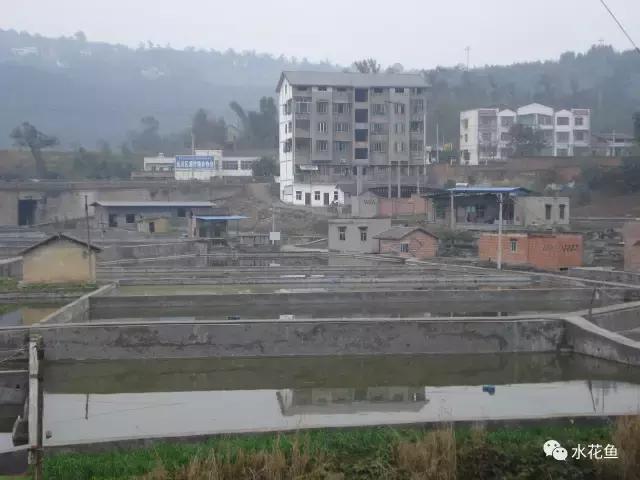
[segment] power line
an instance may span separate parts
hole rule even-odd
[[[627,32],[621,23],[615,15],[607,5],[604,0],[600,0],[601,3],[605,8],[617,24],[621,30],[628,39],[635,49],[637,53],[640,53],[640,49],[636,44],[631,37]]]

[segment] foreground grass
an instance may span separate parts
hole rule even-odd
[[[45,459],[45,478],[58,480],[93,479],[183,480],[264,479],[435,479],[439,480],[468,479],[556,479],[635,480],[640,478],[640,418],[621,419],[613,426],[589,426],[505,428],[493,431],[444,428],[437,429],[376,427],[348,430],[318,430],[301,433],[252,435],[214,438],[199,444],[174,443],[157,445],[153,448],[95,454],[65,454]],[[549,439],[556,439],[571,453],[571,447],[596,443],[604,445],[611,443],[618,447],[619,460],[568,459],[564,463],[543,455],[542,444]]]
[[[78,292],[88,292],[96,289],[97,285],[94,283],[62,283],[58,284],[54,283],[44,283],[22,284],[17,279],[9,277],[0,277],[0,293],[29,292],[50,292],[55,293]]]

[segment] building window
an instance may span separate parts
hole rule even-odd
[[[367,102],[368,100],[368,89],[362,88],[356,88],[354,93],[354,97],[356,102]]]
[[[583,131],[575,131],[574,133],[574,137],[575,141],[585,141],[585,132]]]
[[[421,121],[411,121],[410,124],[410,131],[414,133],[422,133],[423,131],[423,122]]]
[[[504,127],[511,127],[514,123],[514,117],[508,116],[510,117],[501,117],[501,126]]]
[[[339,199],[339,195],[338,191],[334,191],[333,194],[333,199],[336,203]]]
[[[373,88],[373,92],[375,95],[379,95],[384,93],[384,89],[383,88],[379,88],[375,87],[377,88]]]
[[[577,126],[582,126],[584,124],[584,120],[583,117],[575,117],[574,121],[574,125]]]
[[[318,86],[317,89],[319,91],[327,91],[327,87],[325,86]]]
[[[351,104],[347,103],[334,103],[333,106],[333,110],[335,114],[347,114],[351,112]]]
[[[404,134],[405,132],[405,124],[403,123],[395,123],[394,128],[396,134]]]
[[[314,200],[319,201],[321,198],[321,192],[319,191],[314,191]]]
[[[386,152],[386,143],[384,142],[373,142],[371,146],[373,152],[379,153],[383,153]]]
[[[320,101],[318,102],[317,103],[317,112],[323,114],[329,113],[328,112],[328,110],[329,102],[325,101]]]
[[[371,106],[372,110],[372,114],[375,115],[385,115],[386,111],[386,105],[384,104],[374,104]]]
[[[400,252],[403,253],[409,253],[409,244],[407,243],[401,243],[400,246]]]
[[[569,125],[569,117],[557,117],[556,120],[556,124],[559,125]]]
[[[338,226],[339,240],[344,241],[346,240],[346,227],[344,226],[340,226],[339,228]]]
[[[382,123],[371,123],[370,127],[371,131],[371,134],[385,134],[386,132],[386,124]]]
[[[418,95],[422,95],[424,92],[424,88],[420,87],[416,88],[415,89],[415,94]]]
[[[355,159],[368,159],[368,149],[366,148],[356,148],[355,151]]]
[[[350,127],[349,123],[345,122],[336,122],[335,125],[335,131],[338,132],[349,132],[350,128]]]
[[[295,192],[296,200],[301,201],[302,199],[302,191],[297,191]]]
[[[252,170],[253,164],[253,162],[251,161],[244,161],[244,160],[240,162],[240,166],[241,170]]]
[[[423,150],[423,143],[420,141],[411,141],[410,144],[410,150],[413,152],[422,152]]]
[[[568,152],[569,153],[567,148],[558,148],[556,154],[559,157],[564,157],[568,156]]]
[[[491,140],[491,133],[487,132],[483,132],[481,135],[481,140],[485,142],[490,142]]]
[[[367,241],[367,227],[359,227],[360,235],[360,239],[362,242]]]
[[[296,87],[297,89],[297,91],[307,91],[308,89],[308,87],[304,86],[300,86]]]
[[[222,164],[223,171],[224,170],[238,170],[238,161],[224,161],[223,159]]]
[[[109,214],[108,217],[108,223],[109,227],[117,227],[118,223],[117,222],[117,215],[115,214]]]
[[[405,143],[403,142],[394,142],[394,149],[395,153],[400,153],[405,152]]]
[[[551,220],[552,209],[552,205],[548,204],[545,204],[545,219],[547,220]]]
[[[468,129],[468,119],[463,119],[461,123],[463,129]]]
[[[125,219],[127,224],[135,223],[135,214],[126,214],[126,215]]]
[[[517,252],[518,242],[518,240],[516,239],[511,239],[510,242],[510,248],[511,252]]]
[[[565,219],[565,213],[566,205],[562,204],[560,204],[559,207],[559,218],[561,219]]]
[[[317,140],[316,143],[316,151],[319,152],[326,152],[328,149],[328,141],[326,140]]]
[[[177,216],[180,217],[186,217],[186,209],[184,208],[178,208],[177,212]]]
[[[403,94],[405,91],[405,89],[400,87],[394,89],[395,93],[398,93]]]
[[[394,112],[397,114],[405,114],[405,105],[401,103],[395,103],[394,106]]]
[[[306,114],[310,113],[310,108],[311,104],[307,102],[296,102],[296,113],[299,114]]]
[[[356,109],[355,112],[355,122],[360,123],[367,123],[368,121],[368,110],[366,109]]]
[[[338,87],[335,89],[339,92],[346,92],[347,89],[344,87]]]
[[[509,133],[507,132],[502,132],[500,137],[501,141],[506,142],[510,141],[511,138]]]
[[[336,141],[335,144],[335,151],[337,152],[346,153],[349,149],[349,142],[341,141]]]
[[[557,132],[556,134],[556,138],[558,143],[568,143],[569,141],[569,132]]]
[[[317,125],[318,127],[318,131],[322,133],[326,133],[327,131],[327,122],[325,121],[319,121]]]
[[[355,141],[358,142],[364,142],[368,141],[368,130],[364,129],[356,129],[355,132]]]
[[[424,103],[422,99],[417,99],[412,102],[412,113],[416,114],[423,113],[424,109]]]

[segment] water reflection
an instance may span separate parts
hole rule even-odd
[[[563,382],[497,385],[492,395],[482,385],[438,386],[408,386],[370,387],[362,389],[338,388],[288,389],[278,390],[199,391],[107,394],[45,394],[44,428],[51,435],[44,445],[58,445],[140,438],[186,436],[254,431],[290,430],[323,427],[357,426],[452,421],[527,419],[544,419],[558,417],[586,417],[636,414],[640,412],[640,385],[627,383],[572,381]]]
[[[0,326],[4,327],[13,326],[29,325],[37,323],[47,316],[56,311],[62,304],[60,305],[37,305],[33,306],[19,305],[0,305]]]

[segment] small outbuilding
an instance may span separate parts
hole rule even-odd
[[[23,258],[23,282],[28,283],[83,283],[95,281],[95,257],[102,249],[66,234],[58,233],[24,250],[21,254]]]
[[[379,253],[384,254],[396,254],[405,257],[410,257],[420,259],[436,257],[438,248],[438,240],[437,236],[426,230],[420,227],[401,226],[391,228],[373,237],[379,241]]]

